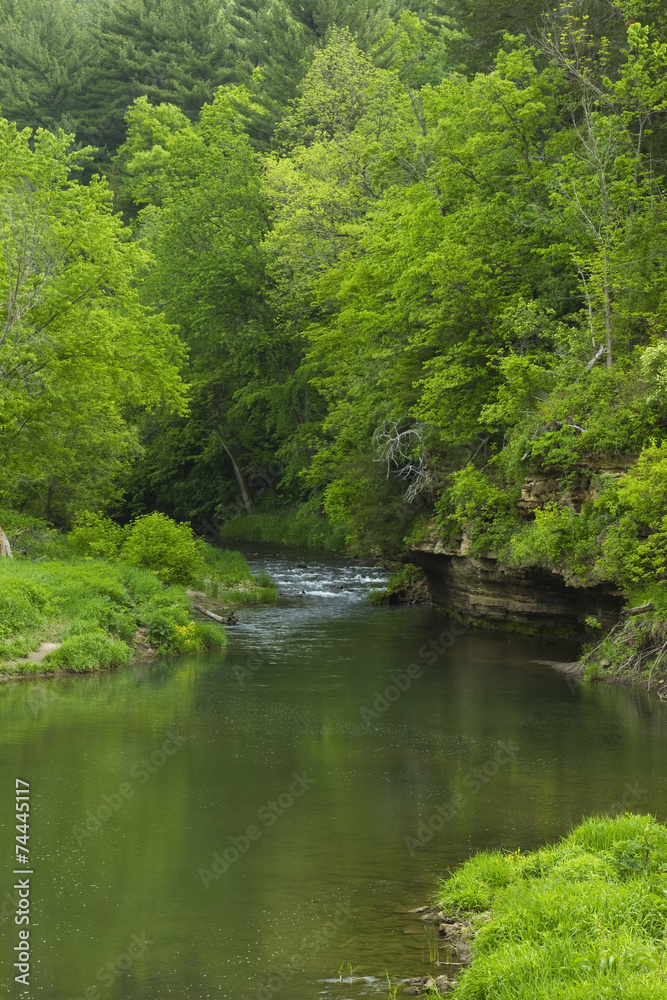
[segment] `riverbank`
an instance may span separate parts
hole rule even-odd
[[[435,920],[440,943],[453,942],[463,966],[455,984],[424,983],[434,996],[444,992],[458,1000],[552,1000],[582,1000],[589,997],[612,997],[616,1000],[658,1000],[666,995],[667,898],[664,887],[667,868],[667,828],[651,816],[626,814],[615,818],[596,817],[586,820],[558,842],[527,854],[495,851],[475,854],[440,884],[435,908],[422,918]],[[470,944],[471,962],[459,953]]]
[[[87,557],[34,561],[24,558],[4,558],[0,560],[0,680],[108,670],[156,655],[198,652],[220,648],[226,644],[225,626],[205,616],[207,610],[223,618],[234,608],[277,601],[277,591],[268,577],[256,580],[241,553],[213,550],[202,563],[202,578],[192,581],[198,589],[187,589],[183,584],[165,583],[155,571],[122,561]]]

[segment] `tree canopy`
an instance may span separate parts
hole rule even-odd
[[[550,475],[567,485],[654,453],[665,436],[665,132],[667,44],[655,4],[572,0],[551,11],[539,3],[431,2],[316,5],[277,0],[235,3],[117,0],[109,5],[52,0],[36,9],[4,3],[4,98],[5,120],[2,227],[6,328],[0,351],[5,502],[28,504],[66,520],[81,504],[107,510],[124,494],[126,515],[153,509],[201,521],[259,507],[296,505],[344,524],[353,545],[395,553],[433,517],[444,534],[471,530],[473,546],[521,551],[516,501],[527,476]],[[601,502],[585,523],[599,533],[614,504]]]

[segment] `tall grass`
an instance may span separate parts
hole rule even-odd
[[[202,577],[198,584],[213,600],[224,606],[252,605],[277,602],[278,596],[274,581],[264,571],[255,579],[246,560],[240,552],[227,549],[221,549],[199,542],[198,549],[204,567]]]
[[[344,526],[331,524],[328,519],[309,512],[288,509],[280,512],[256,512],[238,515],[223,525],[219,535],[222,541],[237,540],[256,542],[268,542],[312,549],[324,549],[336,552],[344,551],[346,544],[346,530]]]
[[[529,854],[492,852],[475,855],[440,885],[438,903],[447,911],[478,912],[479,928],[473,944],[473,963],[463,974],[453,997],[457,1000],[635,1000],[663,1000],[667,995],[667,965],[664,954],[667,923],[667,828],[651,817],[626,814],[618,818],[595,817],[586,821],[560,842]]]
[[[180,586],[165,586],[153,572],[123,563],[91,558],[47,561],[36,563],[23,559],[0,559],[0,658],[3,673],[49,670],[83,671],[116,667],[129,661],[137,632],[143,628],[150,644],[160,652],[204,650],[225,644],[225,631],[220,625],[202,625],[192,621],[190,603],[184,588]],[[17,659],[40,647],[43,641],[62,643],[60,648],[46,655],[43,665],[30,663],[16,664]]]

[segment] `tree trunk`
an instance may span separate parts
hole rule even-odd
[[[612,292],[609,282],[609,262],[607,253],[605,251],[604,266],[604,307],[607,356],[607,366],[612,367],[612,301],[611,303]]]
[[[0,528],[0,556],[4,557],[8,557],[12,558],[12,553],[10,544],[8,540],[1,527]]]
[[[247,513],[251,513],[253,509],[253,504],[243,474],[240,469],[232,450],[226,443],[217,424],[214,429],[224,449],[230,458]]]

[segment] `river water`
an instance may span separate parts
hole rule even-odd
[[[397,978],[447,970],[433,965],[427,926],[407,911],[430,900],[440,877],[479,848],[527,849],[559,835],[592,812],[650,811],[666,819],[667,707],[641,691],[575,685],[534,660],[572,658],[573,649],[524,637],[454,629],[431,606],[372,607],[365,594],[384,577],[380,568],[319,557],[287,552],[252,556],[252,562],[274,574],[285,599],[276,607],[243,610],[224,653],[158,662],[104,676],[5,685],[0,691],[2,996],[70,1000],[201,1000],[212,997],[234,1000],[346,1000],[387,994],[385,972]],[[14,779],[31,782],[31,988],[25,993],[12,980],[12,950],[19,937],[13,921]],[[360,982],[346,982],[351,966]]]

